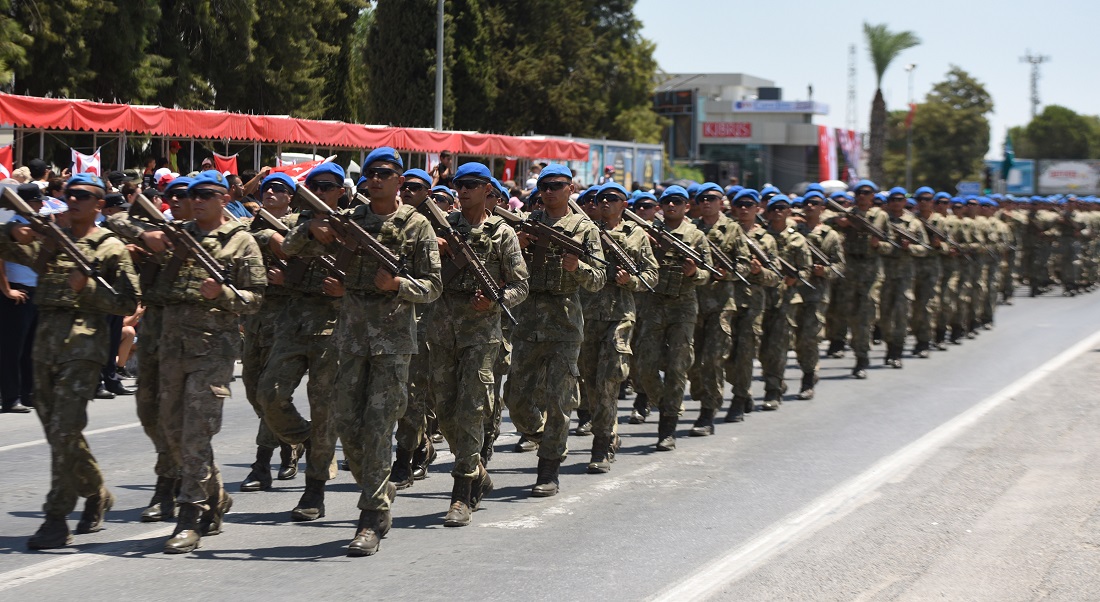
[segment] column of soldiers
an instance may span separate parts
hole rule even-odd
[[[623,383],[632,376],[637,395],[629,423],[642,424],[658,408],[656,451],[673,451],[686,392],[701,405],[689,435],[713,436],[726,382],[733,389],[724,422],[735,424],[757,409],[777,411],[788,391],[784,372],[792,349],[801,373],[797,399],[815,399],[822,338],[828,338],[827,357],[854,351],[853,378],[867,379],[874,328],[882,332],[885,365],[900,370],[908,333],[916,338],[911,356],[921,358],[992,327],[997,305],[1010,302],[1017,281],[1040,295],[1057,279],[1068,296],[1092,289],[1097,279],[1098,213],[1093,199],[957,198],[928,187],[882,193],[870,180],[831,195],[814,183],[799,197],[709,183],[635,196],[614,182],[577,193],[569,168],[552,163],[539,173],[532,212],[509,212],[508,193],[480,162],[459,165],[448,188],[433,189],[427,172],[405,168],[399,152],[384,146],[366,156],[358,183],[349,190],[342,167],[325,162],[300,182],[280,173],[257,175],[264,206],[248,225],[226,214],[230,185],[215,170],[173,181],[163,193],[171,215],[141,196],[130,211],[94,225],[106,191],[100,179],[82,174],[68,181],[69,226],[59,236],[40,224],[10,223],[0,228],[0,255],[39,269],[42,316],[36,356],[38,410],[54,458],[45,521],[28,543],[33,550],[63,547],[73,540],[65,517],[86,498],[76,533],[96,532],[114,501],[81,434],[106,348],[103,315],[129,315],[140,301],[148,308],[141,332],[138,415],[156,453],[156,488],[142,521],[177,521],[164,552],[188,553],[219,532],[231,503],[212,452],[236,358],[241,357],[246,398],[259,418],[256,459],[239,489],[248,492],[271,490],[273,450],[282,449],[279,479],[295,479],[299,455],[306,460],[304,491],[290,518],[307,522],[325,516],[325,483],[335,477],[337,438],[360,491],[358,523],[347,549],[350,556],[373,555],[390,529],[396,493],[426,475],[434,456],[428,417],[434,416],[455,460],[445,527],[466,526],[493,485],[487,469],[505,405],[520,437],[515,452],[538,451],[533,497],[557,495],[573,411],[578,411],[578,435],[592,435],[588,473],[608,473],[619,449],[617,405]],[[759,359],[764,385],[761,407],[752,392],[753,362]],[[308,419],[292,395],[307,373]]]

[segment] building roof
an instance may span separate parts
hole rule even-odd
[[[683,73],[679,74],[663,73],[658,73],[655,79],[655,87],[657,92],[676,90],[713,87],[738,86],[749,88],[775,87],[775,82],[751,75],[738,73]]]

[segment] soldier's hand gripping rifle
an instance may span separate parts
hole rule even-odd
[[[802,231],[808,249],[817,263],[834,272],[840,278],[844,278],[843,274],[832,262],[826,253],[819,247],[813,243],[808,235],[808,231]]]
[[[284,237],[288,236],[290,231],[288,226],[264,208],[259,208],[255,216],[255,222],[274,230]],[[328,255],[311,258],[321,263],[325,270],[329,272],[333,277],[342,282],[344,281],[346,275],[343,269],[338,268],[333,257]],[[285,271],[293,271],[296,269],[290,263],[276,258],[275,260],[280,265],[276,266]]]
[[[504,288],[494,281],[483,263],[470,246],[466,238],[452,227],[443,212],[431,198],[427,198],[422,201],[427,207],[427,216],[437,235],[445,241],[451,254],[449,265],[454,267],[443,276],[444,284],[465,269],[470,269],[478,282],[481,293],[500,306],[503,312],[514,325],[519,323],[506,305]]]
[[[892,245],[896,248],[901,249],[901,244],[891,238],[884,232],[878,228],[862,215],[855,214],[842,206],[833,199],[826,199],[827,207],[846,218],[859,229],[869,234],[873,237]]]
[[[940,229],[924,218],[917,216],[917,218],[931,235],[947,243],[950,248],[954,249],[969,262],[973,261],[964,251],[960,244],[956,241],[944,230]]]
[[[657,245],[666,252],[673,251],[681,256],[692,260],[695,265],[717,276],[722,276],[721,271],[707,263],[702,255],[683,241],[675,236],[663,224],[659,226],[649,223],[629,209],[624,209],[623,216],[638,224],[655,240]]]
[[[655,289],[642,277],[642,273],[637,265],[626,252],[610,234],[607,230],[605,223],[601,222],[596,224],[599,229],[601,241],[605,256],[609,256],[614,260],[614,264],[625,271],[632,276],[637,277],[650,292],[655,292]],[[581,208],[571,198],[568,202],[573,211],[581,215],[586,215]]]
[[[935,250],[933,247],[926,243],[899,224],[889,220],[889,226],[898,236],[912,244],[924,247],[929,250]]]
[[[512,228],[518,232],[522,231],[535,237],[534,263],[545,261],[545,254],[551,244],[560,248],[566,253],[574,255],[587,261],[595,261],[605,266],[610,265],[607,261],[596,255],[584,245],[563,232],[543,223],[523,218],[505,209],[498,205],[493,208],[493,213],[506,221]]]
[[[210,254],[180,223],[167,220],[159,208],[143,195],[139,193],[135,197],[129,214],[152,224],[167,236],[173,247],[173,261],[183,262],[189,255],[220,285],[225,286],[245,304],[250,304],[249,300],[233,285],[227,269]]]
[[[300,201],[301,208],[312,210],[315,217],[325,219],[349,251],[374,257],[382,266],[394,276],[401,276],[422,293],[427,295],[430,291],[413,277],[403,259],[397,256],[357,223],[352,220],[350,214],[336,212],[323,202],[305,186],[297,186],[294,201]]]
[[[763,266],[772,271],[785,277],[795,278],[813,291],[817,289],[803,277],[802,277],[797,268],[781,257],[776,257],[780,264],[779,268],[771,261],[766,252],[752,237],[746,235],[745,239],[750,251]]]
[[[2,197],[2,205],[10,209],[25,219],[32,230],[46,238],[45,248],[50,252],[56,249],[65,253],[73,262],[78,270],[85,276],[94,280],[99,285],[115,295],[115,290],[99,272],[95,261],[90,261],[79,249],[76,244],[57,224],[45,217],[40,215],[32,208],[12,188],[4,186]],[[36,264],[42,264],[41,258]]]

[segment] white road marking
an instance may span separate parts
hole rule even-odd
[[[83,432],[85,436],[89,436],[133,428],[141,426],[140,422],[134,422],[125,424],[101,428]],[[10,451],[39,445],[46,444],[47,440],[43,438],[21,443],[3,446],[0,446],[0,452]]]
[[[876,490],[885,484],[902,480],[914,469],[997,407],[1028,389],[1082,354],[1100,345],[1100,330],[1087,337],[964,412],[891,455],[884,458],[862,473],[821,496],[806,506],[771,525],[751,540],[678,583],[659,593],[653,600],[670,601],[703,600],[719,592],[724,587],[750,573],[767,561],[848,514],[877,495]]]

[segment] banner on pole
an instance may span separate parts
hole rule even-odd
[[[13,149],[12,145],[7,145],[0,148],[0,175],[4,178],[11,178],[11,174],[13,170]]]
[[[819,181],[835,180],[837,176],[837,168],[836,139],[835,130],[826,126],[818,126],[819,162]]]
[[[102,176],[101,163],[101,149],[97,149],[93,154],[89,155],[83,154],[71,148],[72,158],[72,174],[90,173],[97,176]]]
[[[224,175],[227,172],[238,176],[237,159],[239,153],[229,156],[221,155],[217,153],[213,153],[213,158],[216,170]]]

